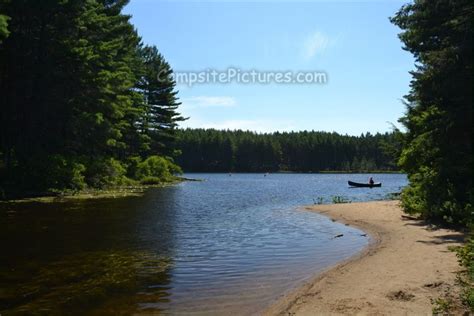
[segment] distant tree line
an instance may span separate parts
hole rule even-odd
[[[182,153],[177,159],[178,164],[186,171],[191,172],[259,172],[282,171],[307,172],[330,171],[354,171],[397,170],[396,162],[393,153],[400,145],[400,137],[399,132],[372,135],[369,133],[358,136],[348,136],[335,133],[308,131],[298,132],[279,132],[263,134],[247,131],[226,131],[210,129],[179,129],[177,133],[177,146]]]
[[[121,13],[127,0],[80,0],[74,1],[0,0],[0,196],[30,192],[50,192],[56,190],[76,190],[142,182],[163,182],[180,169],[172,161],[176,153],[174,129],[182,118],[177,111],[179,104],[170,66],[156,48],[144,45],[130,22],[130,17]]]

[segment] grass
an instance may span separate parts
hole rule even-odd
[[[351,203],[352,201],[349,199],[342,196],[332,196],[331,199],[332,203],[335,204]],[[316,205],[320,205],[324,204],[327,200],[323,197],[316,197],[316,199],[313,198],[313,203]]]
[[[452,308],[452,301],[449,299],[442,298],[438,298],[436,299],[432,299],[432,306],[433,304],[432,311],[433,315],[447,315]]]
[[[462,287],[461,298],[464,304],[474,313],[474,239],[472,236],[465,244],[464,246],[454,247],[450,249],[456,252],[457,257],[460,264],[464,269],[458,273],[458,282]]]
[[[333,196],[332,199],[332,203],[335,204],[351,203],[351,200],[343,197],[344,196]]]

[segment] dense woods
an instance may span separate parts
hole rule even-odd
[[[397,131],[384,134],[353,136],[322,132],[302,132],[259,134],[246,131],[221,131],[196,129],[178,130],[178,124],[185,119],[179,113],[179,103],[171,68],[156,47],[144,45],[130,21],[130,17],[121,13],[126,0],[66,1],[0,0],[0,196],[68,190],[164,181],[180,171],[175,161],[186,171],[243,172],[294,171],[300,172],[397,170],[395,156],[399,156],[399,166],[409,174],[410,186],[403,192],[403,205],[408,212],[423,214],[427,218],[466,225],[472,223],[472,25],[473,5],[468,1],[439,0],[434,2],[417,1],[404,7],[390,20],[402,29],[400,36],[407,50],[414,54],[417,61],[410,92],[406,97],[407,113],[401,120],[408,132],[404,135]],[[168,73],[165,81],[158,80],[158,73]]]
[[[156,182],[164,181],[180,169],[173,162],[174,128],[182,118],[177,111],[178,105],[174,82],[169,75],[166,80],[158,81],[156,73],[173,73],[170,67],[155,47],[144,46],[130,21],[130,17],[121,13],[127,2],[123,0],[71,1],[53,1],[18,0],[0,2],[0,96],[1,100],[0,123],[0,196],[59,190],[76,190],[134,183],[139,181]]]
[[[0,196],[5,198],[38,194],[128,185],[139,183],[146,184],[158,183],[172,179],[174,174],[181,172],[175,160],[187,171],[238,172],[298,171],[303,172],[335,170],[344,171],[395,170],[395,165],[387,148],[396,148],[396,137],[390,134],[353,137],[321,132],[258,134],[243,131],[177,130],[178,124],[185,119],[179,113],[179,103],[171,68],[156,47],[144,45],[130,21],[130,17],[121,13],[127,1],[123,0],[71,1],[49,1],[17,0],[19,1],[0,1],[0,93],[1,100],[0,123]]]
[[[123,184],[144,180],[150,181],[179,171],[173,158],[187,171],[227,172],[232,171],[264,172],[282,170],[307,172],[333,170],[352,171],[397,169],[392,157],[399,153],[400,133],[352,136],[321,132],[305,132],[262,134],[240,131],[190,130],[176,130],[177,124],[184,119],[178,112],[179,103],[173,80],[158,81],[158,73],[172,74],[172,69],[155,47],[145,46],[127,16],[120,13],[128,1],[50,1],[46,3],[29,0],[14,1],[0,1],[0,91],[2,108],[0,114],[0,192],[4,195],[10,192],[36,192]],[[418,1],[403,7],[391,20],[403,30],[400,36],[407,50],[413,53],[417,61],[410,92],[406,97],[407,113],[401,120],[408,130],[399,162],[410,178],[410,185],[403,194],[403,203],[406,210],[444,221],[470,223],[472,218],[472,15],[473,7],[469,1],[444,1],[433,3]],[[156,169],[139,173],[140,168]]]
[[[314,172],[337,171],[348,172],[401,171],[408,173],[409,184],[403,191],[401,197],[404,210],[434,222],[474,231],[474,208],[472,140],[473,37],[474,3],[470,0],[414,0],[400,9],[389,21],[401,29],[400,37],[405,49],[415,57],[416,62],[408,94],[404,98],[406,113],[400,120],[407,132],[396,131],[382,134],[353,136],[318,131],[280,132],[263,134],[247,131],[228,131],[208,129],[179,129],[179,123],[185,120],[179,110],[180,103],[171,67],[155,46],[149,46],[142,41],[127,15],[121,13],[129,0],[0,0],[0,199],[142,184],[154,184],[172,181],[180,172]],[[474,237],[458,250],[459,259],[467,272],[458,279],[468,286],[463,296],[474,312]]]
[[[413,54],[416,60],[416,70],[412,72],[411,90],[405,98],[407,107],[406,115],[399,120],[408,128],[399,164],[408,174],[410,184],[403,193],[403,204],[406,210],[413,213],[421,213],[427,218],[452,223],[471,224],[474,218],[472,180],[473,175],[472,144],[472,91],[473,87],[472,72],[472,44],[474,9],[473,1],[463,0],[447,0],[425,1],[417,0],[413,4],[405,5],[391,20],[402,29],[400,37],[406,49]]]
[[[396,170],[393,152],[399,145],[400,136],[399,132],[372,135],[368,133],[357,137],[325,132],[306,131],[300,132],[279,132],[268,134],[260,134],[248,131],[222,131],[210,129],[187,129],[178,131],[178,147],[182,152],[177,161],[184,170],[190,172],[259,172],[282,171],[307,172],[330,171],[357,171]]]
[[[403,6],[391,21],[402,29],[400,36],[406,50],[412,53],[416,60],[416,70],[412,72],[411,90],[405,98],[407,107],[406,115],[399,120],[408,128],[400,158],[399,165],[408,173],[409,185],[402,193],[402,205],[407,212],[419,214],[433,221],[470,228],[471,237],[464,247],[457,250],[459,261],[466,269],[459,276],[460,283],[466,286],[462,293],[463,300],[474,312],[474,240],[472,236],[474,220],[474,193],[472,187],[473,168],[472,145],[473,128],[472,124],[473,54],[472,40],[473,36],[474,4],[471,0],[436,0],[428,1],[416,0],[411,4]]]

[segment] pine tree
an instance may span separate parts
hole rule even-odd
[[[408,174],[410,184],[403,194],[403,205],[408,212],[421,213],[430,218],[450,222],[468,223],[472,221],[473,194],[472,189],[472,70],[472,45],[474,10],[474,4],[469,0],[415,0],[413,4],[406,5],[390,20],[404,31],[399,35],[406,48],[416,58],[416,70],[412,72],[411,91],[406,97],[407,112],[401,120],[408,130],[400,160],[400,165]]]
[[[178,125],[178,123],[185,120],[177,110],[181,103],[178,101],[177,92],[175,89],[176,84],[172,76],[173,72],[170,66],[155,46],[145,46],[140,49],[140,56],[142,60],[143,68],[143,72],[141,77],[138,82],[137,87],[144,97],[145,113],[143,124],[146,133],[151,140],[150,149],[150,153],[173,157],[179,154],[173,149],[176,139],[176,135],[175,130]]]
[[[345,136],[336,133],[314,132],[301,132],[262,134],[246,131],[223,131],[211,129],[186,129],[177,131],[178,141],[177,148],[181,150],[183,154],[176,159],[185,171],[212,172],[264,172],[284,170],[305,172],[331,170],[361,171],[362,169],[375,170],[397,170],[392,162],[394,158],[389,154],[385,153],[387,147],[395,148],[399,138],[398,134],[392,133],[369,135],[362,135],[361,137]]]
[[[89,175],[110,177],[97,172],[104,170],[114,173],[119,169],[103,167],[106,162],[119,157],[127,147],[123,134],[129,127],[128,115],[132,113],[136,92],[132,89],[136,81],[134,73],[138,58],[136,51],[139,39],[133,27],[129,22],[130,17],[120,13],[127,1],[52,1],[17,0],[5,3],[0,10],[12,18],[9,27],[11,34],[0,47],[0,89],[2,109],[0,119],[0,150],[3,154],[7,169],[16,183],[24,190],[46,190],[52,188],[75,188],[76,182]],[[81,187],[85,183],[76,183]]]

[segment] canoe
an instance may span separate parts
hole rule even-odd
[[[371,185],[372,184],[366,183],[360,183],[349,181],[348,182],[349,186],[354,187],[370,187],[368,188],[377,187],[381,187],[382,185],[382,183],[375,183]]]

